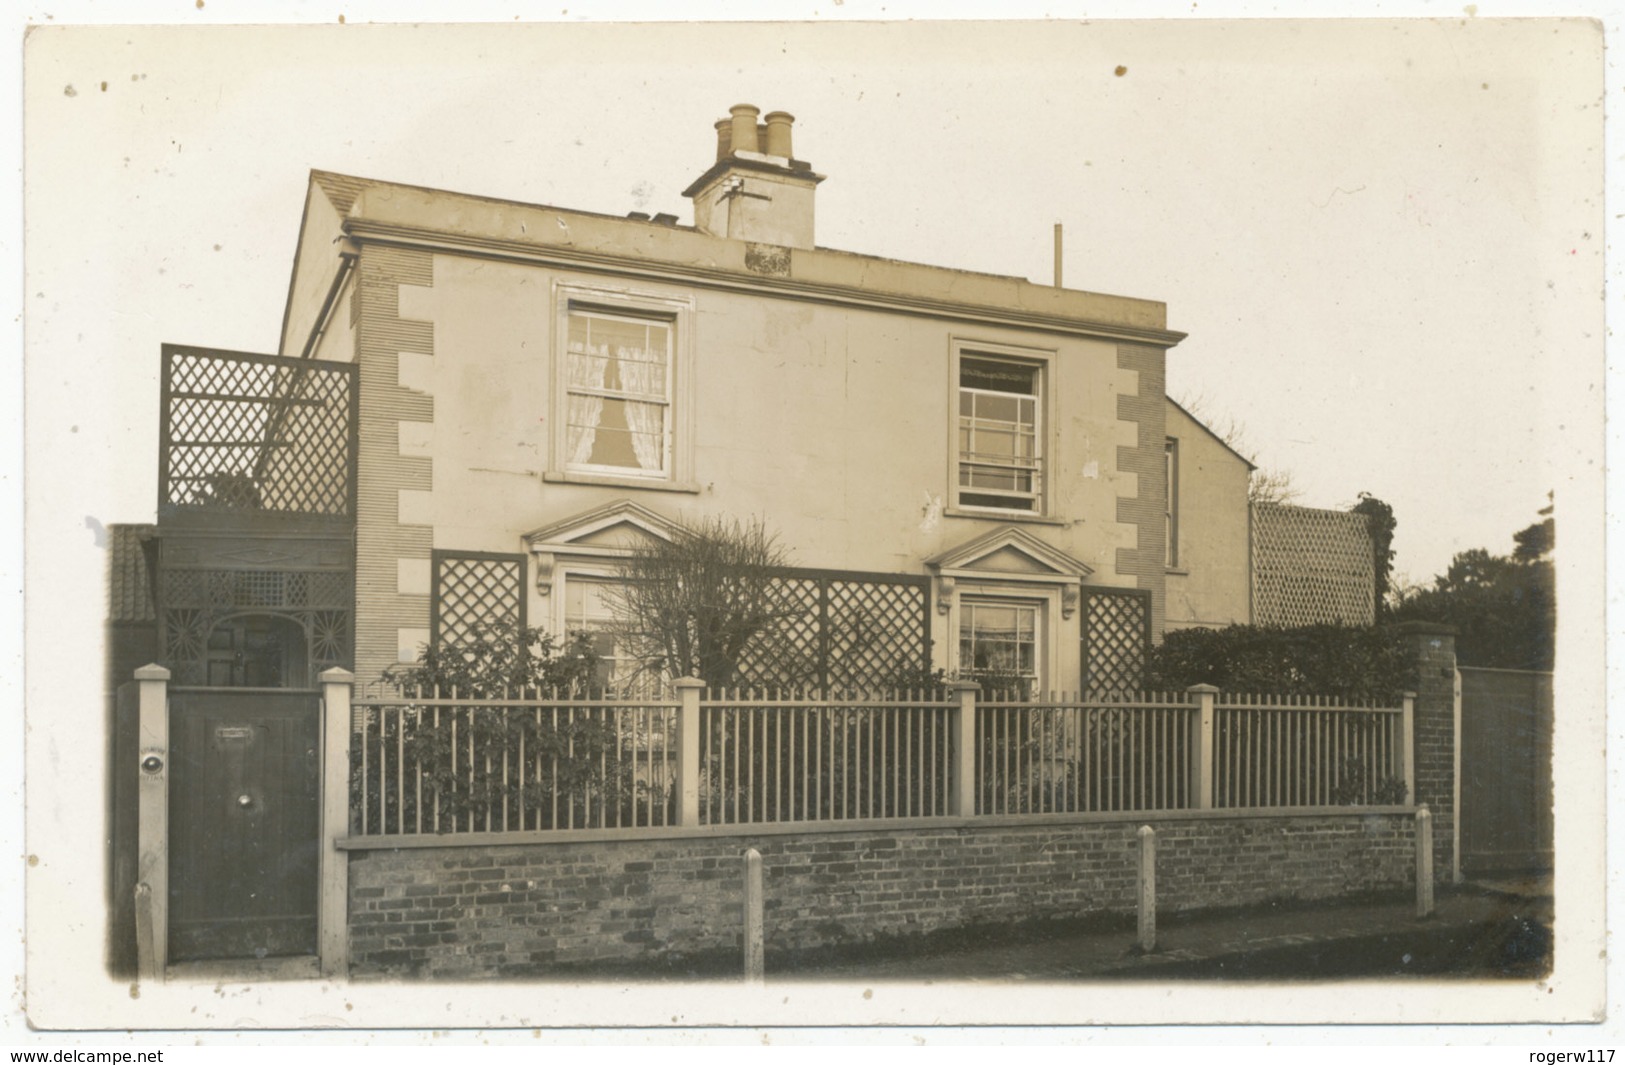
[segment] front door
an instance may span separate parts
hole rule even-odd
[[[169,956],[172,961],[314,954],[316,950],[317,865],[319,822],[319,695],[315,691],[173,688],[170,703],[171,785],[169,804]]]

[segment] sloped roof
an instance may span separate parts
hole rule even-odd
[[[1233,447],[1222,437],[1182,405],[1170,396],[1165,395],[1165,399],[1168,404],[1177,409],[1222,447],[1243,462],[1250,471],[1256,470],[1257,466]]]
[[[156,526],[148,524],[133,525],[116,524],[108,526],[109,592],[108,620],[115,622],[134,622],[153,621],[156,617],[152,596],[152,587],[142,543],[156,533]]]
[[[342,215],[347,214],[362,190],[375,183],[367,179],[320,170],[311,170],[311,178],[324,192],[337,211]]]

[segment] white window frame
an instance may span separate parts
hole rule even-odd
[[[569,586],[571,582],[620,583],[623,575],[611,566],[600,565],[567,564],[559,566],[553,575],[553,584],[550,596],[552,600],[552,626],[550,633],[565,641],[573,640],[577,631],[570,627],[568,615]],[[627,684],[630,678],[617,678],[612,675],[607,678],[613,694],[620,694],[621,687]]]
[[[692,463],[694,302],[691,297],[559,282],[554,287],[555,316],[551,414],[553,424],[549,462],[543,480],[695,492]],[[582,390],[571,385],[569,340],[572,315],[593,315],[612,320],[657,323],[669,329],[661,466],[660,470],[570,461],[570,394]],[[616,398],[606,390],[605,398]]]
[[[1179,440],[1168,436],[1165,440],[1165,568],[1177,571],[1180,567],[1179,534]]]
[[[988,342],[967,338],[952,338],[949,372],[949,489],[952,502],[948,513],[972,516],[988,516],[1006,520],[1049,519],[1054,492],[1051,486],[1055,449],[1053,408],[1055,351]],[[982,501],[967,502],[964,497],[998,495],[997,490],[978,489],[960,484],[965,459],[960,447],[962,386],[961,367],[966,358],[1011,364],[1033,370],[1035,383],[1034,424],[1034,467],[1035,490],[1030,497],[1011,493],[1010,498],[1032,498],[1032,506],[991,507]]]
[[[1059,641],[1062,629],[1062,592],[1058,587],[1016,582],[987,582],[961,577],[957,579],[948,624],[947,641],[951,650],[950,673],[969,679],[974,675],[973,665],[961,661],[960,633],[966,605],[1016,605],[1036,608],[1035,672],[1033,696],[1056,689],[1058,675],[1056,664],[1061,661]]]

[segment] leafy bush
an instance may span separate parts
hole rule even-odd
[[[1351,699],[1393,700],[1417,686],[1415,656],[1397,629],[1325,625],[1290,628],[1239,625],[1218,629],[1171,630],[1147,658],[1147,685],[1149,689],[1178,691],[1198,683],[1212,684],[1224,690],[1248,693],[1327,695]]]
[[[404,692],[439,689],[447,697],[452,692],[471,698],[490,698],[528,687],[578,697],[587,694],[597,676],[599,661],[590,638],[583,634],[565,642],[550,638],[543,629],[532,627],[522,629],[512,621],[479,624],[468,638],[456,643],[444,641],[422,647],[419,662],[385,669],[382,680]]]
[[[518,712],[502,706],[428,704],[433,699],[590,698],[599,663],[587,637],[559,643],[538,629],[500,623],[481,626],[465,641],[424,647],[420,662],[386,671],[383,679],[400,690],[400,703],[384,710],[370,709],[362,744],[352,751],[352,816],[364,831],[402,830],[419,824],[445,831],[482,829],[489,817],[493,829],[544,829],[596,823],[606,813],[625,822],[637,805],[665,804],[667,796],[647,794],[648,786],[633,779],[630,763],[622,757],[614,707],[579,708],[565,712]],[[391,785],[404,776],[408,782],[403,790]],[[537,764],[549,767],[545,774],[532,770]]]
[[[1406,787],[1404,780],[1394,776],[1374,777],[1368,772],[1363,759],[1358,756],[1351,756],[1345,759],[1341,767],[1339,783],[1332,789],[1331,796],[1332,802],[1337,805],[1403,805],[1405,801]]]

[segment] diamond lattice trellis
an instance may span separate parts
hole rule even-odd
[[[1375,558],[1367,518],[1364,514],[1262,503],[1253,507],[1252,534],[1254,622],[1258,624],[1293,627],[1325,623],[1369,626],[1375,620]]]
[[[828,675],[830,687],[891,687],[905,672],[917,672],[928,664],[929,638],[927,631],[927,586],[923,583],[901,583],[873,580],[833,580],[828,583],[829,607]]]
[[[354,365],[166,346],[164,350],[160,506],[350,515],[353,495]]]
[[[1138,691],[1142,689],[1149,636],[1150,601],[1148,592],[1130,589],[1087,589],[1085,593],[1085,612],[1083,642],[1083,673],[1086,692],[1092,694]]]
[[[769,609],[775,617],[772,626],[752,640],[736,666],[736,683],[748,687],[818,687],[825,657],[821,604],[823,600],[820,581],[810,578],[779,575],[767,587]]]
[[[894,686],[904,674],[928,667],[929,655],[927,615],[928,584],[926,578],[800,570],[790,570],[776,576],[769,587],[776,617],[774,626],[751,643],[737,669],[737,682],[748,687],[814,687],[822,689],[873,689]]]
[[[520,555],[485,553],[453,553],[436,551],[434,555],[434,599],[432,641],[437,645],[445,643],[460,644],[475,636],[480,626],[505,623],[523,627],[525,623],[524,575],[525,559]]]

